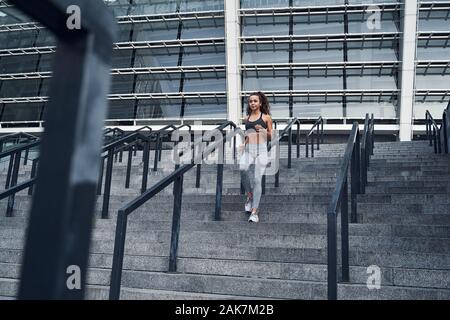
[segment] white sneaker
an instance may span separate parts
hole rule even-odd
[[[253,213],[250,216],[248,221],[251,222],[257,223],[259,222],[259,218],[257,214]]]
[[[252,208],[252,200],[251,198],[247,198],[247,200],[245,204],[245,212],[246,212],[250,213]]]

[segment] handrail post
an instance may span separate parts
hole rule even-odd
[[[37,165],[38,159],[33,159],[32,162],[32,167],[31,171],[30,178],[31,179],[35,178],[36,174]],[[33,192],[33,186],[30,186],[27,194],[31,196]]]
[[[438,153],[440,154],[442,153],[441,138],[441,130],[437,130],[436,141],[437,141],[438,149]],[[442,124],[441,127],[442,129]]]
[[[314,158],[314,143],[315,145],[314,140],[314,129],[311,133],[311,157]]]
[[[19,151],[15,153],[14,158],[14,163],[10,187],[12,187],[16,186],[18,178],[18,174],[20,166],[21,156],[21,151]],[[15,196],[13,193],[8,199],[7,209],[6,214],[7,217],[12,217],[13,215],[13,209],[15,200]]]
[[[341,253],[342,275],[341,282],[349,282],[349,235],[348,230],[349,226],[348,221],[348,180],[346,176],[345,179],[342,199],[341,202]],[[352,195],[353,197],[353,190]]]
[[[160,162],[162,158],[162,148],[164,136],[162,135],[159,140],[158,155],[158,161]]]
[[[307,132],[306,134],[305,144],[306,150],[306,158],[310,157],[309,156],[309,137]]]
[[[328,268],[327,283],[328,300],[337,300],[337,225],[336,212],[330,211],[327,215],[327,264]]]
[[[374,114],[372,112],[371,117],[371,132],[370,136],[371,136],[370,140],[371,144],[370,149],[371,150],[370,155],[374,155],[374,139],[375,141],[374,130],[375,122],[374,118]],[[370,156],[369,158],[368,165],[370,165]]]
[[[144,141],[143,158],[144,158],[143,167],[142,183],[141,188],[141,193],[144,193],[147,188],[148,174],[149,168],[150,148],[150,141]]]
[[[132,145],[129,147],[128,154],[127,164],[126,175],[125,187],[127,190],[130,186],[130,177],[131,173],[132,161],[133,153],[132,155],[133,150],[133,146]]]
[[[120,296],[120,292],[122,272],[125,246],[127,223],[127,214],[123,211],[119,210],[117,217],[117,220],[115,238],[114,249],[112,265],[111,278],[110,283],[109,300],[119,300]]]
[[[102,219],[107,219],[109,215],[109,205],[110,195],[111,185],[112,175],[112,171],[114,156],[114,148],[112,148],[108,150],[107,161],[106,173],[104,189],[103,203],[102,212]]]
[[[292,128],[290,127],[288,131],[288,168],[291,168],[291,161],[292,145]]]
[[[159,144],[160,134],[159,131],[156,135],[155,146],[154,163],[154,166],[153,171],[157,171],[158,165],[158,160],[159,156],[158,154]]]
[[[352,155],[351,162],[351,222],[356,224],[357,220],[357,195],[361,190],[360,179],[360,175],[358,171],[360,171],[360,160],[358,155],[360,151],[359,133],[358,132]],[[364,182],[361,184],[364,185]]]
[[[297,132],[296,136],[297,148],[297,158],[301,157],[300,156],[300,122],[298,119],[297,124]]]
[[[320,132],[319,127],[318,125],[316,129],[317,141],[317,150],[320,150]]]
[[[196,188],[199,188],[200,187],[201,171],[201,164],[197,164],[196,173]]]
[[[365,189],[367,182],[367,161],[366,163],[367,156],[367,152],[368,152],[365,145],[363,144],[361,151],[361,185],[360,190],[361,194],[365,194]]]
[[[27,165],[28,161],[29,153],[29,149],[30,148],[26,149],[25,154],[23,165]],[[28,144],[29,140],[29,138],[27,141]]]
[[[223,186],[223,175],[224,163],[223,165],[224,159],[225,137],[225,135],[223,131],[222,134],[222,144],[220,145],[221,149],[217,150],[216,148],[215,152],[219,151],[219,155],[218,159],[219,163],[217,165],[216,191],[215,211],[214,218],[215,221],[220,221],[221,217],[221,205]]]
[[[8,189],[10,187],[11,179],[13,168],[14,163],[15,159],[15,155],[13,154],[10,155],[10,156],[8,168],[7,176],[6,180],[5,189]]]
[[[275,175],[275,187],[279,187],[279,171],[280,173],[279,167]],[[279,142],[278,142],[275,147],[276,147],[277,159],[280,159],[280,146]]]
[[[181,211],[182,199],[183,179],[183,175],[180,175],[174,182],[174,187],[173,191],[174,199],[173,214],[171,234],[170,252],[169,263],[169,272],[177,272],[177,259],[179,236],[180,231]]]
[[[437,134],[436,129],[433,125],[433,137],[434,147],[434,151],[437,155],[438,150],[437,149]]]
[[[426,139],[429,140],[430,138],[430,132],[429,125],[428,116],[426,112],[425,118],[426,134]]]
[[[324,122],[322,117],[321,120],[321,143],[324,144]]]
[[[97,187],[96,195],[101,195],[102,186],[103,182],[104,167],[104,163],[105,159],[101,154],[100,159],[100,167],[98,180]]]

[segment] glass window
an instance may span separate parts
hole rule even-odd
[[[208,11],[214,11],[223,10],[224,8],[224,1],[227,1],[225,0],[181,0],[180,8],[180,12],[187,12]]]
[[[275,77],[271,76],[266,76],[262,77],[252,76],[250,75],[244,76],[243,82],[243,91],[267,91],[280,90],[285,91],[289,90],[289,80],[288,75]]]
[[[243,45],[242,62],[244,64],[250,64],[281,63],[289,63],[289,46],[286,44],[278,44],[276,45]]]
[[[417,74],[416,77],[416,89],[440,89],[449,90],[450,88],[450,74],[445,74],[435,75],[431,74],[425,75]]]
[[[109,110],[107,119],[133,119],[134,117],[134,107],[135,101],[133,100],[126,100],[122,101],[118,100],[113,100],[109,101]]]
[[[16,56],[4,56],[0,57],[0,73],[10,73],[31,72],[35,72],[38,61],[39,55],[18,55]]]
[[[224,27],[224,19],[209,19],[207,20],[189,20],[183,21],[183,26],[181,34],[181,39],[190,39],[213,38],[224,38],[225,34]]]
[[[39,72],[48,71],[52,71],[53,67],[53,61],[54,55],[52,54],[41,54],[40,56],[38,70]]]
[[[173,40],[177,39],[179,21],[171,21],[164,23],[161,22],[143,23],[134,24],[133,41],[152,41]]]
[[[133,85],[134,75],[115,75],[112,77],[111,88],[111,93],[113,94],[128,93],[132,93],[133,91]]]
[[[179,118],[181,114],[181,100],[174,99],[170,101],[163,99],[148,99],[138,101],[137,116],[138,119],[155,118]]]
[[[56,39],[54,35],[47,29],[39,29],[36,41],[35,46],[55,46],[56,44]]]
[[[242,36],[285,36],[289,35],[289,16],[278,16],[268,17],[264,16],[262,17],[245,17],[244,22],[242,26]]]
[[[38,91],[41,79],[21,79],[19,80],[12,80],[2,81],[0,92],[0,97],[34,97],[38,95]]]
[[[450,57],[450,44],[449,42],[449,46],[437,46],[439,47],[433,46],[421,46],[419,42],[419,46],[417,48],[417,59],[420,60],[445,60],[445,57]]]
[[[208,76],[201,79],[186,78],[184,82],[183,89],[184,92],[218,92],[226,90],[226,82],[225,78],[220,78],[218,79],[214,77]]]
[[[395,93],[390,95],[390,94],[374,96],[347,96],[347,117],[352,118],[364,118],[366,113],[374,113],[374,118],[384,118],[393,119],[398,118],[398,105],[397,94]]]
[[[38,30],[25,30],[21,31],[0,32],[0,49],[20,48],[24,48],[33,47],[36,40],[38,36]]]
[[[419,15],[418,30],[424,32],[430,31],[434,31],[443,32],[450,31],[450,10],[421,10]]]
[[[207,51],[204,51],[204,48],[201,49],[203,53],[198,53],[199,50],[191,51],[186,47],[183,54],[182,63],[183,66],[189,66],[212,65],[225,65],[225,52],[220,49],[224,49],[222,45],[222,47],[216,47],[217,51],[213,52],[208,52],[211,48]]]
[[[328,15],[320,15],[294,16],[294,25],[293,27],[294,35],[314,35],[318,34],[322,35],[337,34],[344,34],[343,14],[330,14]]]
[[[126,42],[130,41],[130,36],[132,28],[133,30],[134,25],[129,23],[119,23],[118,26],[117,38],[116,41],[119,42]]]
[[[314,96],[316,97],[294,97],[293,114],[294,117],[307,118],[316,118],[319,116],[326,118],[343,118],[342,96],[334,97]]]
[[[227,107],[225,99],[201,99],[201,101],[198,99],[187,99],[184,114],[184,118],[202,119],[203,118],[212,118],[227,119]]]
[[[373,13],[360,13],[356,14],[354,13],[348,15],[349,19],[349,33],[368,33],[391,32],[398,32],[399,21],[395,13],[391,12],[387,12],[381,11],[379,14],[380,17],[379,24],[370,23],[372,22],[371,15],[372,17]]]
[[[165,66],[163,67],[177,66],[179,58],[179,48],[178,47],[165,50],[167,49],[142,49],[136,50],[136,53],[134,66],[138,68],[141,67],[158,67]]]
[[[416,99],[413,110],[414,116],[413,114],[414,119],[425,119],[425,114],[427,110],[430,112],[434,119],[441,119],[444,110],[447,106],[448,102],[448,98],[444,100],[442,99],[435,100],[433,99],[423,99],[423,97],[417,96]]]
[[[161,74],[139,75],[137,76],[136,89],[136,93],[168,93],[179,92],[180,87],[180,83],[181,73],[175,74]]]
[[[288,7],[289,5],[289,0],[241,0],[241,7],[244,8],[263,8],[282,7]]]
[[[4,106],[3,115],[1,121],[7,122],[12,121],[39,121],[41,112],[43,105],[42,103],[13,103],[11,104],[5,104]]]
[[[112,67],[115,68],[130,68],[131,66],[131,62],[132,58],[133,50],[113,50],[112,55]]]
[[[165,13],[176,12],[177,6],[177,0],[168,0],[164,1],[160,0],[134,0],[129,15],[141,15],[160,14]]]

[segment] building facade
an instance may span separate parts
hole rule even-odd
[[[113,50],[112,80],[107,124],[133,127],[145,124],[160,124],[168,122],[201,120],[211,124],[229,120],[239,122],[244,114],[247,96],[254,91],[264,91],[271,100],[273,119],[297,117],[308,123],[320,116],[326,119],[325,130],[346,132],[354,120],[361,121],[367,113],[374,113],[378,131],[394,134],[404,141],[410,140],[415,132],[422,132],[425,110],[429,110],[438,119],[450,100],[450,1],[396,0],[184,0],[104,0],[114,12],[119,24],[119,34]],[[56,43],[47,30],[15,9],[5,1],[0,1],[0,121],[2,130],[21,130],[42,126],[51,74],[51,63]]]

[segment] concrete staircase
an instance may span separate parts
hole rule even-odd
[[[286,146],[281,151],[280,188],[274,188],[274,176],[267,176],[266,194],[262,197],[260,223],[250,224],[243,210],[244,196],[240,195],[238,165],[225,164],[222,221],[213,221],[215,194],[216,165],[203,165],[201,188],[195,189],[195,168],[185,175],[177,273],[167,273],[173,203],[172,188],[167,189],[129,217],[122,283],[121,299],[327,299],[326,233],[326,212],[336,180],[336,173],[342,160],[345,144],[322,145],[313,158],[305,159],[303,147],[300,160],[293,158],[292,169],[287,169]],[[358,195],[358,224],[350,224],[350,283],[338,285],[338,299],[450,299],[450,157],[436,154],[422,141],[403,143],[376,143],[368,177],[369,182],[365,195]],[[117,210],[139,193],[142,168],[141,155],[133,159],[132,182],[129,190],[124,188],[125,162],[115,164],[109,220],[99,219],[102,201],[99,197],[91,248],[87,299],[107,299],[108,295]],[[4,217],[6,201],[0,201],[0,298],[10,299],[16,296],[30,197],[23,191],[17,198],[13,219]],[[170,152],[164,151],[161,171],[149,173],[149,186],[172,171],[173,166],[168,160]],[[373,264],[381,268],[381,289],[369,290],[367,268]],[[0,166],[0,183],[5,183],[6,169]],[[21,174],[18,181],[24,180],[30,175],[26,172]]]

